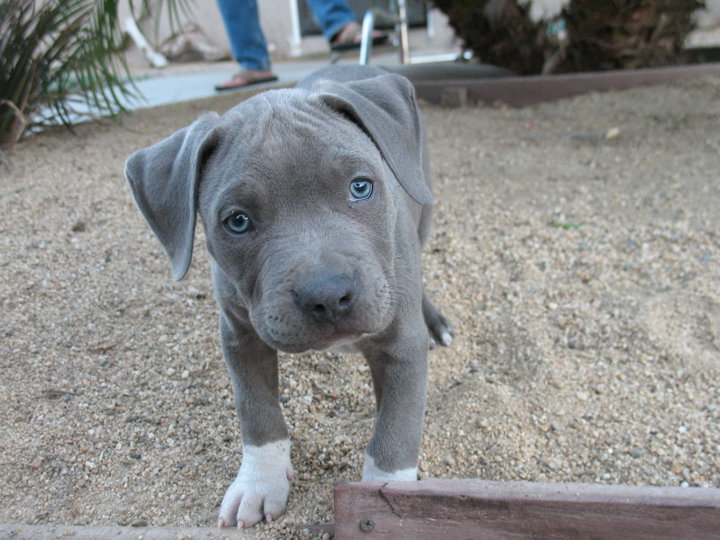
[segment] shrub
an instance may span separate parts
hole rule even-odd
[[[433,4],[446,14],[456,33],[481,61],[506,67],[522,74],[650,67],[675,64],[681,61],[684,40],[693,27],[692,13],[705,5],[703,0],[570,0],[555,21],[533,21],[529,15],[529,3],[524,0],[432,0]]]

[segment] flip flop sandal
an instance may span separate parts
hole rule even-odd
[[[331,50],[335,52],[347,51],[348,50],[357,49],[361,47],[362,29],[359,25],[350,23],[347,27],[340,31],[332,41],[330,45]],[[388,35],[377,31],[372,31],[372,45],[379,45],[385,43],[388,39]]]
[[[237,74],[227,81],[214,86],[216,91],[225,91],[238,89],[258,84],[275,81],[279,78],[273,74],[266,76],[260,76],[250,71],[245,70]]]

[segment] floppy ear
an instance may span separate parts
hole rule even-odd
[[[428,159],[423,122],[415,100],[414,88],[407,78],[394,74],[386,74],[371,78],[344,83],[339,83],[328,80],[320,80],[312,89],[319,94],[322,101],[350,118],[360,126],[370,137],[407,193],[420,204],[431,204],[433,199],[426,177]]]
[[[219,118],[218,113],[207,113],[187,127],[180,130],[166,139],[147,148],[136,151],[126,161],[125,174],[138,207],[167,252],[171,262],[174,280],[179,281],[186,274],[191,261],[196,220],[198,181],[203,158],[215,139],[211,132]]]

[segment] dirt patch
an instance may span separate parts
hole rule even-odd
[[[455,324],[458,336],[451,348],[431,351],[428,410],[420,468],[422,477],[479,477],[487,479],[720,487],[720,139],[720,78],[715,77],[617,93],[593,95],[520,110],[488,108],[444,109],[424,106],[430,133],[437,203],[435,228],[424,257],[428,287],[439,306]],[[0,176],[0,366],[1,522],[37,524],[213,526],[223,493],[239,467],[240,444],[230,385],[220,351],[207,257],[199,231],[193,268],[184,282],[173,284],[166,256],[134,206],[122,175],[124,157],[193,121],[201,111],[229,109],[236,97],[223,97],[139,112],[122,126],[81,126],[76,137],[58,131],[24,141],[12,155],[13,170]],[[364,446],[372,427],[374,406],[368,371],[359,356],[324,353],[281,356],[281,399],[293,439],[292,456],[298,475],[280,523],[258,528],[270,537],[292,524],[332,521],[332,484],[360,479]]]

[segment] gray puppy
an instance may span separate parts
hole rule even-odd
[[[124,169],[138,207],[168,253],[176,281],[184,277],[190,264],[197,213],[203,222],[212,263],[213,284],[220,309],[220,328],[224,357],[230,373],[242,435],[243,459],[237,477],[224,495],[218,525],[246,527],[278,517],[284,509],[293,475],[288,431],[279,405],[277,351],[297,352],[328,349],[362,351],[370,367],[377,404],[377,421],[365,455],[363,481],[416,480],[426,394],[427,351],[431,340],[448,346],[454,331],[424,293],[419,249],[428,236],[432,200],[424,125],[409,80],[368,66],[326,67],[291,89],[267,91],[243,102],[223,115],[208,113],[161,142],[131,154]]]

